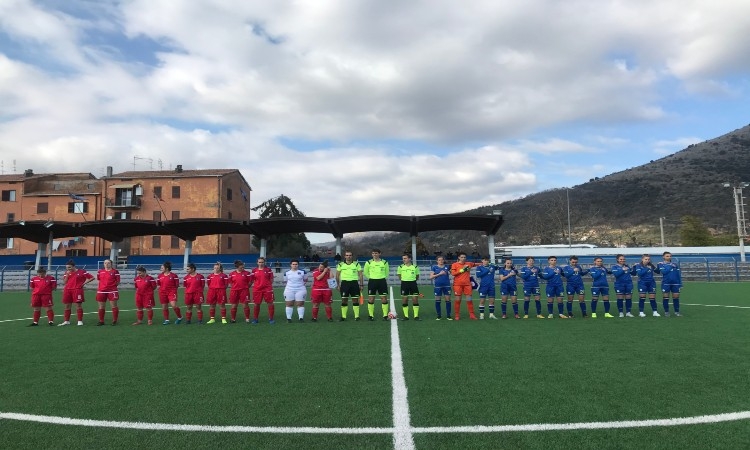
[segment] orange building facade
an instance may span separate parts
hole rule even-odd
[[[245,220],[250,218],[250,187],[238,169],[183,170],[180,165],[173,171],[136,171],[113,173],[111,168],[107,167],[107,176],[98,179],[91,174],[83,173],[53,174],[34,174],[28,169],[24,174],[0,175],[0,220],[15,222],[26,220],[43,220],[71,222],[130,219],[161,221],[194,218],[215,218]],[[178,255],[184,252],[185,242],[174,236],[144,236],[125,239],[119,246],[120,256],[137,255]],[[108,256],[111,243],[100,238],[79,236],[57,238],[53,236],[53,256]],[[213,235],[199,237],[192,243],[192,253],[215,254],[246,253],[250,251],[252,237],[248,235]],[[20,239],[0,239],[0,255],[33,254],[38,244]]]

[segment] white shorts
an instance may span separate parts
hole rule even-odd
[[[298,302],[305,301],[307,293],[307,289],[285,289],[283,294],[286,301],[296,301]]]

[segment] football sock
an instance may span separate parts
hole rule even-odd
[[[674,310],[677,314],[678,313],[680,312],[680,298],[673,298],[673,302]]]
[[[597,310],[598,303],[598,299],[592,299],[591,302],[591,312],[595,314]]]
[[[172,308],[175,313],[177,318],[180,319],[182,318],[181,310],[180,307],[176,306]]]
[[[535,302],[535,306],[537,311],[537,315],[540,315],[541,313],[541,302],[540,300],[536,300]]]
[[[226,307],[222,305],[220,309],[221,318],[224,319],[226,318]],[[248,309],[248,319],[249,317],[249,306]]]
[[[524,304],[523,308],[524,312],[524,315],[528,315],[529,308],[530,302],[529,300],[524,300]]]
[[[609,313],[610,311],[610,304],[609,300],[603,300],[604,308],[605,313]]]
[[[342,305],[341,308],[341,315],[343,319],[346,319],[348,314],[348,305]]]
[[[501,303],[501,313],[504,315],[506,315],[507,311],[507,304],[508,303],[505,302]]]
[[[187,321],[190,322],[192,319],[192,314],[193,314],[191,309],[187,309],[185,315]]]
[[[202,321],[203,319],[203,311],[202,309],[198,309],[197,312],[197,317],[199,321]]]
[[[148,309],[147,312],[147,317],[148,321],[152,321],[153,319],[153,309]]]
[[[404,304],[402,305],[402,309],[404,317],[404,318],[408,318],[409,316],[408,311],[409,313],[408,304]]]
[[[288,305],[285,309],[287,319],[290,320],[292,319],[293,311],[293,307],[289,306]]]
[[[562,302],[558,302],[557,305],[558,312],[559,314],[563,314],[564,312],[564,306]]]
[[[47,312],[47,317],[49,322],[53,322],[54,320],[54,312],[52,309],[48,309]]]
[[[232,321],[236,321],[237,312],[237,308],[234,304],[230,309],[230,317]]]
[[[305,308],[304,306],[298,306],[297,309],[298,318],[301,320],[304,318]]]
[[[467,299],[467,305],[470,316],[474,316],[475,314],[473,300],[469,299],[468,301]]]
[[[77,317],[78,321],[82,321],[83,319],[83,309],[79,307],[77,310]]]
[[[638,306],[639,310],[639,312],[644,312],[645,302],[645,298],[639,298]]]
[[[518,306],[517,301],[516,303],[512,303],[512,307],[513,309],[514,315],[518,315]]]
[[[102,308],[98,309],[98,316],[99,322],[104,322],[105,316],[105,309],[100,309]]]
[[[579,302],[579,304],[582,314],[585,315],[587,314],[587,307],[585,301],[583,302]]]
[[[415,318],[419,317],[419,305],[417,304],[413,304],[413,317]]]
[[[617,308],[620,313],[623,313],[623,307],[624,309],[623,303],[624,305],[624,300],[622,299],[618,299],[616,300],[617,306]]]
[[[493,304],[489,305],[489,312],[490,314],[494,314],[495,310],[495,306],[496,305]]]
[[[436,313],[437,317],[441,317],[442,315],[441,301],[438,299],[436,299],[435,302]]]
[[[568,314],[572,314],[572,308],[573,304],[572,301],[567,301],[566,303],[566,307]]]
[[[480,304],[479,306],[479,310],[480,314],[483,314],[485,312],[485,308],[484,304]]]
[[[215,318],[215,314],[216,310],[215,306],[210,306],[209,311],[209,316],[212,320],[213,319]]]
[[[371,317],[375,316],[374,315],[375,306],[374,303],[368,303],[367,308],[368,306],[368,315]]]
[[[167,309],[162,309],[162,313],[164,321],[165,320],[169,320],[169,310]]]
[[[140,322],[143,320],[143,315],[144,317],[143,310],[137,310],[137,314],[136,312],[137,317],[137,321]]]
[[[250,310],[249,303],[248,305],[247,303],[243,305],[243,313],[245,317],[246,321],[250,319]],[[260,307],[258,304],[258,314],[259,312]],[[236,307],[235,309],[235,317],[236,315]],[[256,317],[257,319],[257,314]]]
[[[663,297],[663,306],[665,313],[668,313],[669,311],[669,297]]]
[[[452,311],[452,303],[449,299],[445,304],[446,308],[446,317],[451,317]]]
[[[319,311],[319,306],[318,304],[314,304],[312,310],[312,318],[315,320],[317,320],[318,315]]]
[[[38,323],[41,316],[41,311],[39,310],[34,310],[33,313],[33,321],[34,323]]]
[[[260,311],[260,304],[258,303],[259,304],[254,304],[253,311],[253,318],[254,320],[258,320]]]
[[[275,307],[273,303],[267,303],[269,320],[274,320],[275,312]]]
[[[68,322],[70,319],[71,315],[71,311],[70,309],[66,309],[65,311],[64,309],[64,321]]]
[[[651,299],[649,300],[652,311],[656,312],[657,310],[657,303],[655,299]]]
[[[548,314],[552,314],[553,312],[553,303],[549,302],[547,304]]]
[[[458,318],[460,317],[460,312],[461,300],[454,300],[453,303],[455,311],[455,317]]]
[[[389,311],[389,304],[387,303],[382,303],[381,305],[382,313],[384,317],[388,315]]]
[[[117,322],[119,317],[119,307],[114,307],[113,306],[112,311],[113,322]]]
[[[332,308],[330,304],[326,304],[324,308],[325,308],[325,312],[328,319],[332,319]]]
[[[358,303],[355,303],[359,300],[355,300],[355,302],[352,307],[353,308],[354,318],[356,319],[360,317],[360,307]]]
[[[632,299],[625,299],[625,307],[627,312],[631,312],[633,303]]]

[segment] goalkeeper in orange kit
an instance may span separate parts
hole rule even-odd
[[[472,297],[471,268],[476,266],[476,263],[466,261],[466,252],[458,252],[458,261],[451,265],[451,274],[454,278],[453,283],[455,320],[460,320],[460,309],[462,297],[466,296],[467,306],[471,320],[477,320],[474,310]]]

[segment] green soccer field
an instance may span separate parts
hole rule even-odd
[[[276,305],[277,324],[179,325],[129,326],[135,319],[132,291],[122,292],[120,325],[96,327],[95,302],[87,291],[85,326],[47,327],[44,315],[40,327],[29,327],[28,293],[0,293],[0,432],[7,448],[131,448],[136,447],[197,448],[222,445],[231,448],[394,448],[394,434],[400,448],[750,448],[750,285],[730,283],[690,283],[683,289],[682,318],[651,318],[640,319],[604,319],[601,301],[598,319],[466,320],[465,305],[461,322],[437,320],[430,290],[424,289],[420,322],[353,321],[285,324],[283,302]],[[56,322],[61,320],[62,308],[56,292]],[[398,395],[399,379],[404,382],[409,394]],[[154,323],[161,323],[161,312],[156,310]],[[339,303],[334,302],[334,316],[339,317]]]

